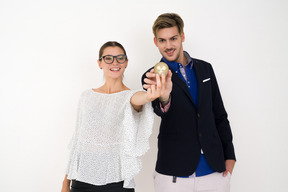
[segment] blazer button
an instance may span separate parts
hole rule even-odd
[[[198,133],[199,137],[203,136],[202,135],[202,133]]]
[[[197,117],[200,118],[200,114],[198,113],[197,112]]]

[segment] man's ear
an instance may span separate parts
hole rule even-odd
[[[158,46],[158,45],[156,37],[154,37],[154,43],[156,46],[157,48]]]
[[[184,31],[181,36],[182,40],[183,43],[185,40],[185,36]]]

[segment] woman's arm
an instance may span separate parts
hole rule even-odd
[[[67,179],[68,174],[67,176],[66,174],[62,185],[62,187],[61,192],[70,192],[70,180]]]
[[[150,102],[148,98],[147,97],[147,92],[143,91],[138,91],[140,92],[136,92],[131,98],[130,102],[134,109],[139,112],[141,109],[143,104]]]

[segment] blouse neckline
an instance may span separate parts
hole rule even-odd
[[[104,93],[98,92],[93,90],[93,89],[94,88],[90,89],[92,93],[103,95],[113,95],[123,93],[128,91],[132,91],[130,90],[125,90],[113,93]]]

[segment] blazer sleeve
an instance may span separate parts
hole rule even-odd
[[[216,127],[221,140],[224,152],[225,160],[230,159],[236,160],[233,143],[232,141],[233,139],[232,133],[230,125],[228,118],[228,115],[225,109],[216,78],[214,71],[211,65],[210,64],[211,70],[212,91],[212,99],[213,105],[212,107],[214,115]]]
[[[152,106],[155,114],[156,114],[161,117],[165,114],[161,109],[160,105],[160,101],[158,98],[153,101],[152,102]],[[144,79],[147,78],[146,75],[146,73],[152,69],[154,67],[152,67],[146,71],[142,76],[141,80],[142,86],[145,84]],[[146,90],[145,88],[142,89]]]

